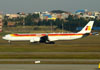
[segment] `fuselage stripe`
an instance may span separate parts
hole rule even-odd
[[[46,34],[11,34],[11,36],[16,37],[28,37],[32,36],[35,37],[39,37],[46,36]],[[80,36],[84,34],[80,34],[76,33],[77,34],[48,34],[48,36]]]

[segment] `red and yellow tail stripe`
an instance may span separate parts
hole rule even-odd
[[[85,30],[88,31],[86,30],[91,30],[91,26],[87,26]]]

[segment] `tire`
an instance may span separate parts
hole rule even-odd
[[[48,42],[45,43],[47,44],[54,44],[56,43],[52,41],[48,41]]]

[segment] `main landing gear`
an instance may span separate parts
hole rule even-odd
[[[51,41],[47,41],[44,43],[49,44],[55,44],[55,42]]]
[[[40,38],[40,43],[52,44],[55,44],[55,42],[51,41],[49,41],[48,36],[44,36]]]

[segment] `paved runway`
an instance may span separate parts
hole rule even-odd
[[[97,67],[98,69],[98,65],[90,64],[0,64],[0,70],[98,70]]]

